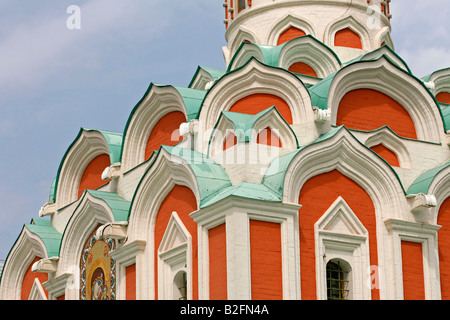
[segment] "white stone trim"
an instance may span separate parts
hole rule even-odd
[[[122,167],[124,172],[128,171],[146,160],[145,153],[148,140],[155,125],[168,113],[178,111],[184,113],[187,119],[187,111],[180,93],[172,86],[164,86],[152,85],[150,90],[137,107],[129,120],[127,129],[124,135],[122,158]]]
[[[406,73],[383,56],[376,60],[356,63],[344,68],[336,74],[330,86],[328,97],[328,107],[331,111],[331,118],[332,124],[336,124],[339,103],[348,92],[358,89],[372,89],[387,95],[397,101],[409,114],[415,126],[418,139],[431,142],[441,143],[444,137],[444,129],[442,119],[435,101],[432,96],[425,88],[422,83]]]
[[[412,242],[422,243],[424,276],[425,298],[429,300],[441,299],[439,264],[439,258],[437,240],[437,233],[441,226],[406,221],[394,219],[388,219],[384,222],[392,237],[393,253],[393,260],[391,263],[391,273],[394,277],[395,289],[395,299],[403,300],[403,284],[402,263],[401,240]]]
[[[370,266],[368,231],[363,225],[342,197],[338,197],[335,201],[319,220],[314,225],[315,238],[316,268],[317,296],[319,300],[327,300],[326,266],[329,261],[335,259],[342,259],[351,265],[351,281],[349,285],[350,293],[349,300],[368,300],[372,297],[370,287],[367,286],[368,270]]]

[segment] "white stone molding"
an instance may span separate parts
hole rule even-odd
[[[153,128],[158,122],[162,118],[169,113],[177,111],[182,112],[187,117],[187,111],[183,100],[179,92],[172,86],[160,86],[152,84],[148,92],[145,96],[135,108],[131,115],[125,130],[124,136],[122,158],[122,166],[124,172],[133,168],[145,161],[145,154],[147,143]]]
[[[434,72],[430,77],[429,81],[432,85],[432,91],[434,95],[436,95],[442,92],[445,92],[450,93],[450,68],[445,68],[447,69],[442,69]]]
[[[86,240],[98,225],[103,225],[115,221],[114,216],[109,206],[102,200],[93,196],[86,192],[72,215],[66,226],[61,243],[60,254],[60,259],[58,265],[58,269],[55,276],[58,277],[64,274],[72,274],[76,277],[79,277],[79,266],[83,247]],[[74,287],[69,297],[65,296],[67,300],[72,299],[79,300],[79,287],[76,291]]]
[[[370,148],[377,145],[381,144],[387,148],[394,153],[397,157],[399,161],[400,167],[407,169],[412,169],[412,164],[411,157],[407,147],[403,142],[402,139],[386,127],[375,132],[364,141],[363,142],[366,146]]]
[[[116,286],[116,300],[126,300],[126,287],[127,283],[126,274],[126,268],[136,263],[136,281],[135,285],[136,291],[136,299],[138,300],[142,299],[142,295],[145,290],[147,279],[140,278],[141,272],[139,272],[145,268],[145,260],[144,255],[146,244],[146,242],[137,240],[126,244],[117,249],[110,251],[110,255],[116,262],[116,277],[117,281]]]
[[[265,43],[269,45],[277,45],[278,40],[281,34],[290,27],[294,27],[303,31],[308,35],[309,34],[316,37],[315,31],[311,24],[306,18],[297,16],[293,11],[289,11],[280,19],[279,19],[269,28],[270,32],[267,37]]]
[[[341,30],[348,28],[354,32],[359,35],[362,45],[362,49],[366,51],[370,51],[374,49],[372,45],[371,37],[367,29],[368,28],[365,22],[363,22],[351,15],[349,15],[344,18],[342,17],[337,20],[330,22],[326,28],[324,34],[324,43],[332,48],[335,47],[334,42],[336,33]]]
[[[348,92],[358,89],[372,89],[387,95],[398,102],[409,114],[415,126],[418,139],[431,142],[441,143],[445,132],[441,115],[433,97],[430,93],[424,86],[422,82],[410,75],[392,63],[384,55],[377,60],[355,63],[344,68],[336,74],[330,86],[328,96],[328,107],[331,111],[331,118],[332,124],[336,124],[336,120],[340,101]]]
[[[319,78],[324,78],[341,68],[341,62],[335,53],[328,47],[314,38],[307,36],[294,39],[286,43],[281,50],[279,60],[279,67],[286,69],[289,69],[294,63],[301,62],[306,63],[315,70]]]
[[[154,230],[158,211],[163,201],[175,185],[187,186],[194,194],[197,200],[197,205],[199,208],[200,199],[196,177],[189,165],[180,159],[168,153],[162,148],[160,154],[145,174],[137,187],[130,210],[128,230],[128,241],[132,242],[137,240],[146,242],[144,257],[143,268],[139,272],[139,276],[143,279],[154,279],[155,262],[154,257],[155,253]],[[141,299],[155,299],[155,282],[150,280],[141,295]]]
[[[326,264],[331,260],[341,259],[347,262],[351,267],[349,274],[349,295],[348,300],[371,300],[371,287],[367,285],[369,274],[370,261],[369,250],[368,231],[360,221],[342,197],[338,197],[330,207],[314,225],[315,239],[317,296],[319,300],[327,300]]]
[[[379,269],[383,270],[385,266],[385,260],[389,261],[391,253],[389,247],[384,246],[385,240],[383,230],[384,226],[383,221],[387,218],[400,218],[405,215],[409,218],[409,209],[402,186],[392,168],[376,155],[365,147],[343,127],[338,133],[323,142],[311,145],[303,149],[294,157],[286,170],[290,174],[286,174],[283,186],[283,201],[290,203],[298,203],[300,191],[305,182],[314,176],[336,170],[354,181],[365,190],[372,200],[375,210],[377,228],[378,258]],[[380,276],[380,290],[381,298],[389,295],[389,287],[383,272]]]
[[[158,300],[174,300],[174,278],[179,271],[186,272],[187,278],[187,300],[193,300],[193,272],[192,249],[192,238],[189,232],[181,220],[176,212],[173,212],[161,241],[158,251]]]
[[[93,159],[100,155],[104,154],[109,155],[109,150],[107,142],[101,132],[93,130],[86,130],[82,129],[79,135],[67,152],[61,165],[59,172],[59,176],[56,193],[56,208],[59,209],[78,199],[78,190],[83,173],[85,169]]]
[[[439,267],[439,259],[437,239],[437,233],[441,226],[428,224],[411,222],[394,219],[386,219],[385,224],[392,238],[393,254],[393,260],[391,264],[392,269],[390,273],[392,279],[390,279],[394,285],[395,291],[395,299],[403,300],[403,277],[402,260],[401,241],[415,242],[422,244],[424,279],[425,295],[425,299],[430,300],[436,300],[441,298]]]
[[[243,42],[248,41],[252,43],[254,43],[261,44],[261,40],[255,32],[243,25],[241,25],[237,31],[236,35],[233,39],[233,40],[229,46],[229,61],[226,61],[227,67],[231,59],[234,54],[238,49]]]
[[[254,59],[252,59],[244,66],[228,74],[220,79],[211,89],[205,98],[199,117],[199,124],[202,129],[201,132],[211,131],[214,127],[221,111],[228,111],[234,103],[243,98],[250,95],[260,93],[273,94],[283,99],[290,107],[294,124],[299,123],[306,123],[314,121],[314,114],[311,103],[311,99],[308,91],[302,82],[297,79],[293,74],[278,68],[268,67]],[[199,151],[205,154],[209,136],[203,137],[206,141],[197,141],[197,145],[201,146]]]
[[[383,26],[378,32],[375,36],[373,47],[374,49],[381,46],[383,42],[387,45],[393,50],[395,50],[394,43],[391,36],[390,31],[390,27],[388,26]]]
[[[431,223],[437,224],[439,211],[441,206],[446,199],[450,197],[450,165],[444,169],[435,176],[432,182],[429,187],[428,194],[433,195],[436,200],[436,207],[432,208],[430,213],[431,215]]]
[[[229,66],[228,70],[234,70],[244,66],[247,62],[253,58],[263,63],[264,63],[264,58],[260,48],[256,44],[252,43],[242,43],[235,54],[230,62],[230,66]]]
[[[378,59],[384,55],[385,56],[399,67],[405,71],[409,73],[410,73],[410,69],[402,58],[386,47],[385,46],[370,52],[364,55],[361,59],[361,61],[377,60]]]
[[[52,257],[50,258],[45,258],[38,261],[33,264],[31,271],[34,272],[40,272],[52,274],[56,273],[59,259],[58,257]]]
[[[26,273],[28,268],[35,258],[35,257],[48,258],[46,248],[40,237],[32,233],[25,227],[24,227],[22,231],[11,250],[3,268],[1,280],[0,292],[0,296],[15,300],[21,300],[22,281]]]
[[[39,279],[35,278],[30,293],[28,300],[48,300],[43,287]]]

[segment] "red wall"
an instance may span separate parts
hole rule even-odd
[[[78,196],[79,198],[84,190],[94,190],[100,187],[108,182],[102,180],[101,176],[104,170],[111,165],[110,158],[107,154],[96,156],[85,169],[81,178],[80,184],[78,192]]]
[[[367,193],[355,182],[342,174],[337,169],[330,172],[318,175],[308,180],[301,189],[299,197],[299,204],[303,205],[299,212],[300,238],[301,280],[302,299],[307,300],[317,300],[316,289],[315,249],[314,230],[314,225],[339,196],[344,199],[361,222],[369,232],[370,265],[377,265],[377,247],[375,210],[371,199]],[[372,289],[372,299],[379,299],[379,289]]]
[[[234,112],[254,115],[275,105],[278,111],[289,124],[293,123],[291,111],[289,105],[281,98],[274,95],[261,93],[259,94],[254,94],[241,99],[232,106],[229,111]]]
[[[441,295],[443,300],[450,300],[450,233],[450,198],[447,198],[442,204],[439,209],[437,224],[443,227],[438,231],[438,245],[440,266],[439,267],[440,272],[441,290]]]
[[[402,258],[403,280],[404,300],[425,300],[424,277],[423,266],[422,245],[421,243],[403,241],[401,242]]]
[[[282,289],[282,264],[281,241],[281,228],[280,224],[254,220],[250,220],[250,241],[251,263],[251,291],[253,300],[282,300],[283,296]]]
[[[289,41],[293,39],[301,36],[305,36],[306,34],[304,31],[294,27],[290,27],[284,31],[279,37],[277,44],[278,45],[280,45]]]
[[[302,74],[311,76],[315,77],[319,77],[318,76],[316,72],[312,67],[305,63],[299,62],[297,62],[290,66],[288,70],[292,72]]]
[[[167,226],[173,211],[176,211],[179,217],[189,232],[192,238],[193,264],[193,296],[194,300],[198,299],[198,260],[197,237],[197,225],[189,215],[191,213],[197,210],[197,204],[195,196],[189,188],[182,186],[176,185],[167,196],[160,206],[156,220],[155,229],[155,296],[158,300],[157,278],[158,276],[157,264],[158,258],[158,249]]]
[[[362,44],[360,36],[349,28],[346,28],[335,33],[335,46],[347,47],[351,48],[362,49]]]
[[[21,295],[21,300],[28,300],[35,278],[38,278],[41,283],[42,284],[47,281],[48,281],[48,275],[45,273],[35,273],[31,271],[31,269],[34,263],[42,259],[38,257],[37,256],[29,266],[26,272],[22,282]],[[48,292],[44,289],[45,293],[48,298]]]
[[[257,143],[260,144],[271,146],[279,147],[280,148],[282,147],[282,143],[279,137],[268,127],[258,133],[257,139]]]
[[[148,140],[145,153],[145,159],[148,159],[154,151],[159,149],[161,145],[173,146],[184,139],[179,134],[179,130],[180,124],[186,122],[186,117],[182,112],[176,111],[167,114],[159,120],[157,124],[153,128]],[[172,140],[172,135],[174,136]]]
[[[126,278],[126,300],[136,300],[136,264],[133,264],[125,268]]]
[[[395,153],[386,147],[382,144],[381,144],[374,146],[370,148],[385,160],[392,166],[396,167],[400,167],[399,161],[398,158]]]
[[[337,126],[344,125],[348,128],[366,131],[371,131],[386,125],[400,136],[413,139],[417,139],[416,131],[414,124],[407,111],[398,103],[393,99],[383,93],[369,89],[357,89],[346,94],[340,102],[336,122]]]
[[[227,266],[226,243],[226,225],[222,224],[208,231],[209,239],[209,272],[210,294],[210,300],[227,300]]]
[[[440,102],[448,104],[450,104],[450,93],[444,92],[442,92],[436,95],[436,99]]]

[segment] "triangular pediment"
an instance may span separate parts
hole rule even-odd
[[[341,234],[358,235],[364,236],[368,234],[366,229],[356,215],[342,197],[338,197],[334,203],[333,203],[319,220],[316,225],[319,231],[324,231]]]
[[[165,232],[160,244],[159,251],[161,253],[166,252],[170,250],[181,246],[188,243],[191,236],[187,229],[184,225],[176,212],[173,212],[169,221]]]

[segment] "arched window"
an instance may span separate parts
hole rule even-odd
[[[93,159],[90,163],[85,169],[82,175],[78,191],[78,197],[80,197],[84,190],[94,190],[104,185],[108,181],[103,181],[101,175],[105,168],[109,167],[111,163],[109,155],[105,154],[102,154]]]
[[[350,48],[363,49],[361,39],[359,35],[349,28],[346,28],[336,32],[335,37],[335,46],[346,47]]]
[[[349,288],[348,271],[346,271],[346,268],[343,268],[340,261],[331,261],[327,263],[326,270],[327,294],[327,300],[344,300],[348,299],[349,295]]]
[[[450,104],[450,93],[446,92],[440,92],[440,93],[436,95],[436,97],[437,101],[442,103],[449,104]]]
[[[173,292],[173,296],[174,300],[187,300],[187,275],[185,271],[179,271],[175,276],[173,282],[174,286],[173,287],[174,291]]]
[[[291,26],[281,33],[277,42],[277,45],[280,45],[285,43],[293,39],[299,37],[304,36],[307,34],[302,30]]]

